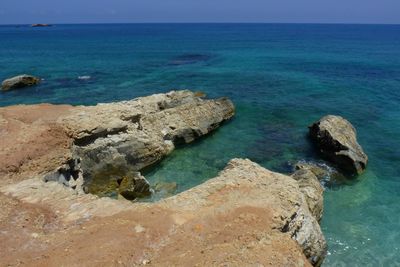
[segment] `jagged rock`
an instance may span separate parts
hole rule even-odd
[[[206,100],[196,96],[196,94],[189,91],[179,91],[119,103],[98,105],[94,107],[81,107],[71,115],[62,119],[62,125],[68,125],[69,134],[74,138],[73,154],[82,159],[83,174],[88,187],[90,187],[94,176],[107,172],[111,165],[114,169],[125,170],[120,172],[122,177],[132,172],[136,172],[159,161],[171,152],[177,145],[189,143],[215,129],[223,122],[231,118],[234,114],[234,107],[231,101],[225,98],[214,100]]]
[[[48,174],[44,176],[44,181],[46,182],[53,181],[58,182],[64,185],[72,188],[75,189],[78,184],[77,180],[82,177],[81,176],[81,171],[80,158],[71,158],[62,166],[55,171]]]
[[[317,177],[311,170],[307,169],[299,169],[290,176],[295,179],[298,183],[301,191],[305,197],[310,211],[317,220],[318,221],[322,220],[323,210],[323,194],[324,190],[319,181]]]
[[[309,128],[309,132],[311,137],[318,147],[320,151],[325,157],[338,165],[342,169],[347,172],[357,174],[361,174],[367,166],[368,158],[361,147],[358,143],[356,137],[356,130],[347,120],[339,116],[328,115],[313,124]]]
[[[22,75],[17,76],[4,80],[2,83],[2,90],[4,91],[8,91],[8,90],[21,88],[35,85],[39,83],[40,83],[40,79],[36,77],[29,75],[24,74]]]

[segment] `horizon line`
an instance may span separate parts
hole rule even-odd
[[[34,23],[0,23],[0,26],[20,26],[25,25],[29,26],[35,24],[63,25],[92,25],[101,24],[105,25],[112,24],[296,24],[301,25],[299,24],[322,25],[400,25],[400,23],[375,23],[353,22],[61,22],[55,23],[45,22],[47,23],[41,22],[36,22]]]

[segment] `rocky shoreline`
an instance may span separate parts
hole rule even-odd
[[[214,130],[234,116],[235,110],[233,103],[227,98],[205,99],[202,94],[189,91],[173,91],[127,101],[89,106],[48,105],[15,106],[0,108],[0,136],[1,140],[0,165],[0,225],[2,229],[0,241],[4,248],[0,253],[0,265],[92,265],[94,257],[99,265],[152,265],[156,266],[195,265],[207,266],[259,264],[277,266],[319,266],[325,257],[327,245],[319,225],[323,212],[323,189],[319,181],[324,173],[315,166],[299,163],[291,176],[271,172],[248,160],[234,158],[218,176],[194,188],[155,203],[128,202],[151,193],[152,187],[139,171],[160,161],[179,145],[190,143]]]

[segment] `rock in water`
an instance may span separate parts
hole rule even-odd
[[[129,200],[133,200],[139,197],[142,197],[147,196],[151,194],[150,187],[150,185],[146,179],[138,172],[130,176],[123,177],[121,181],[120,180],[119,192],[124,198]]]
[[[24,75],[20,75],[4,80],[2,83],[2,90],[7,91],[9,90],[21,88],[35,85],[39,83],[40,81],[40,79],[36,77],[30,75],[22,74]]]
[[[309,127],[310,136],[316,144],[322,154],[330,160],[338,165],[338,167],[352,174],[360,174],[365,170],[368,160],[368,158],[361,147],[358,143],[356,137],[356,130],[349,121],[339,116],[327,115],[316,122]]]
[[[347,180],[346,176],[341,173],[335,168],[324,163],[320,163],[300,161],[294,167],[295,171],[304,170],[311,171],[324,186],[330,187],[342,184],[347,182]]]

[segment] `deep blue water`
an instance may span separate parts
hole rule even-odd
[[[293,164],[299,160],[319,160],[307,139],[307,125],[326,114],[339,114],[350,120],[358,130],[359,141],[369,156],[370,162],[365,174],[348,183],[327,188],[325,195],[325,210],[322,227],[329,244],[329,254],[323,266],[400,266],[400,258],[400,26],[389,25],[216,24],[135,24],[129,25],[59,25],[49,28],[39,28],[0,26],[0,79],[22,73],[38,75],[45,80],[39,86],[0,94],[0,106],[25,103],[49,102],[53,103],[90,104],[127,99],[173,89],[191,89],[206,92],[209,97],[229,96],[237,105],[237,117],[205,139],[177,150],[146,176],[154,183],[161,181],[174,181],[178,183],[178,190],[182,191],[216,175],[232,157],[246,157],[272,170],[289,173]],[[90,76],[90,79],[78,79],[79,76]]]

